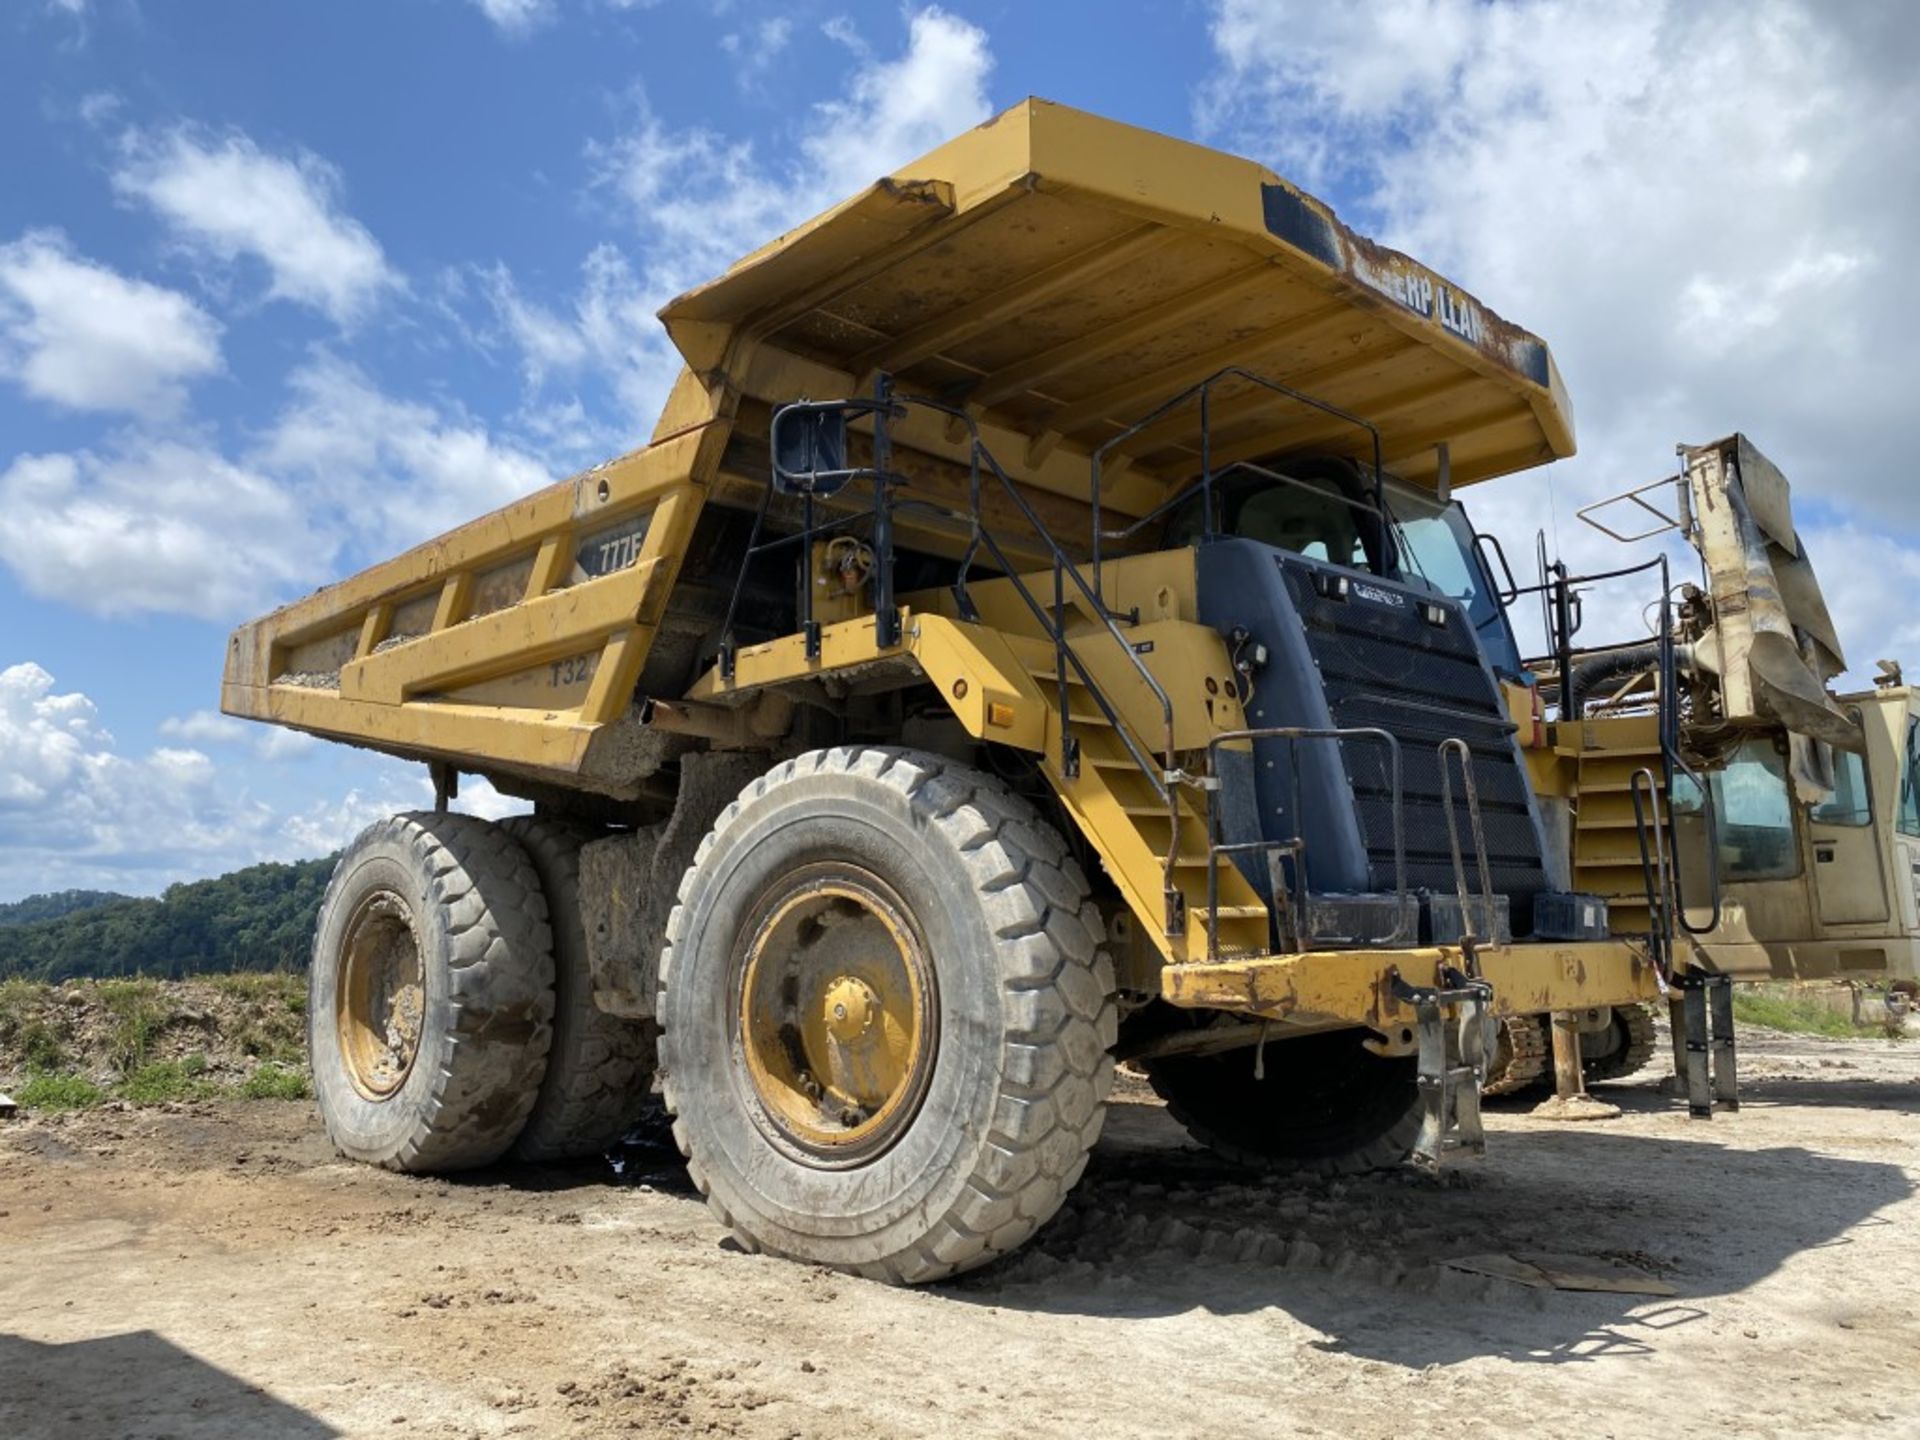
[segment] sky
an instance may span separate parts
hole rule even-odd
[[[1329,201],[1349,224],[1417,256],[1552,345],[1579,420],[1578,457],[1470,490],[1468,508],[1520,560],[1540,530],[1577,565],[1629,559],[1574,519],[1586,502],[1672,472],[1674,446],[1743,430],[1792,477],[1804,534],[1859,681],[1882,655],[1920,663],[1920,492],[1905,426],[1915,414],[1920,287],[1899,258],[1920,223],[1920,6],[1886,3],[1503,0],[1146,0],[874,4],[821,0],[332,0],[326,5],[7,0],[0,4],[0,900],[76,886],[144,893],[255,861],[325,854],[372,820],[431,796],[421,769],[217,714],[220,661],[232,625],[644,439],[676,366],[653,314],[673,294],[962,129],[1032,93],[1253,157]],[[464,803],[492,815],[509,803],[470,783]]]

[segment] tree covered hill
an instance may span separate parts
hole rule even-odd
[[[159,899],[119,897],[101,892],[73,892],[28,898],[0,911],[0,980],[16,977],[47,981],[141,975],[175,979],[195,974],[302,969],[306,966],[315,919],[335,859],[331,857],[288,864],[264,863],[214,879],[173,885]]]
[[[116,892],[76,889],[29,896],[19,901],[0,903],[0,927],[17,926],[61,917],[77,911],[132,898]]]

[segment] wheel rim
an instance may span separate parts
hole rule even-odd
[[[933,973],[922,937],[900,898],[873,873],[848,864],[809,865],[782,881],[753,910],[736,954],[732,1041],[760,1113],[787,1147],[816,1164],[832,1167],[863,1163],[888,1149],[908,1127],[925,1094],[937,1046],[937,998]]]
[[[396,893],[382,890],[369,895],[356,910],[346,929],[335,1001],[336,1031],[344,1067],[355,1089],[368,1100],[385,1100],[404,1085],[418,1056],[425,1012],[425,972],[411,910]]]

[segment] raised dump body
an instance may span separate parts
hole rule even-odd
[[[747,1242],[900,1280],[952,1273],[1016,1244],[1060,1202],[1096,1133],[1114,1056],[1137,1058],[1197,1137],[1254,1165],[1345,1170],[1476,1146],[1487,1018],[1495,1012],[1588,1009],[1641,1000],[1663,983],[1649,949],[1610,936],[1603,905],[1558,886],[1515,734],[1532,705],[1484,552],[1450,491],[1572,453],[1570,414],[1546,346],[1416,262],[1353,235],[1323,205],[1252,163],[1040,101],[1024,102],[744,259],[661,314],[686,363],[648,447],[527,498],[236,632],[223,708],[432,763],[445,795],[465,771],[539,804],[506,847],[479,822],[439,813],[378,826],[344,858],[316,944],[314,1048],[322,1110],[348,1152],[412,1169],[480,1162],[536,1133],[546,1154],[620,1118],[659,1025],[661,1082],[699,1184]],[[548,941],[495,924],[502,1024],[453,943],[526,890],[516,855],[537,869]],[[609,1046],[628,1058],[622,1087],[592,1078]],[[559,1015],[542,1067],[540,1000]]]

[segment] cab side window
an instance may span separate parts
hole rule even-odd
[[[1909,720],[1905,761],[1901,784],[1897,827],[1901,833],[1920,837],[1920,775],[1916,774],[1917,763],[1920,763],[1920,720]]]
[[[1829,799],[1812,807],[1811,818],[1817,823],[1855,827],[1868,825],[1872,819],[1866,767],[1863,757],[1853,752],[1835,750],[1833,754],[1834,789]]]

